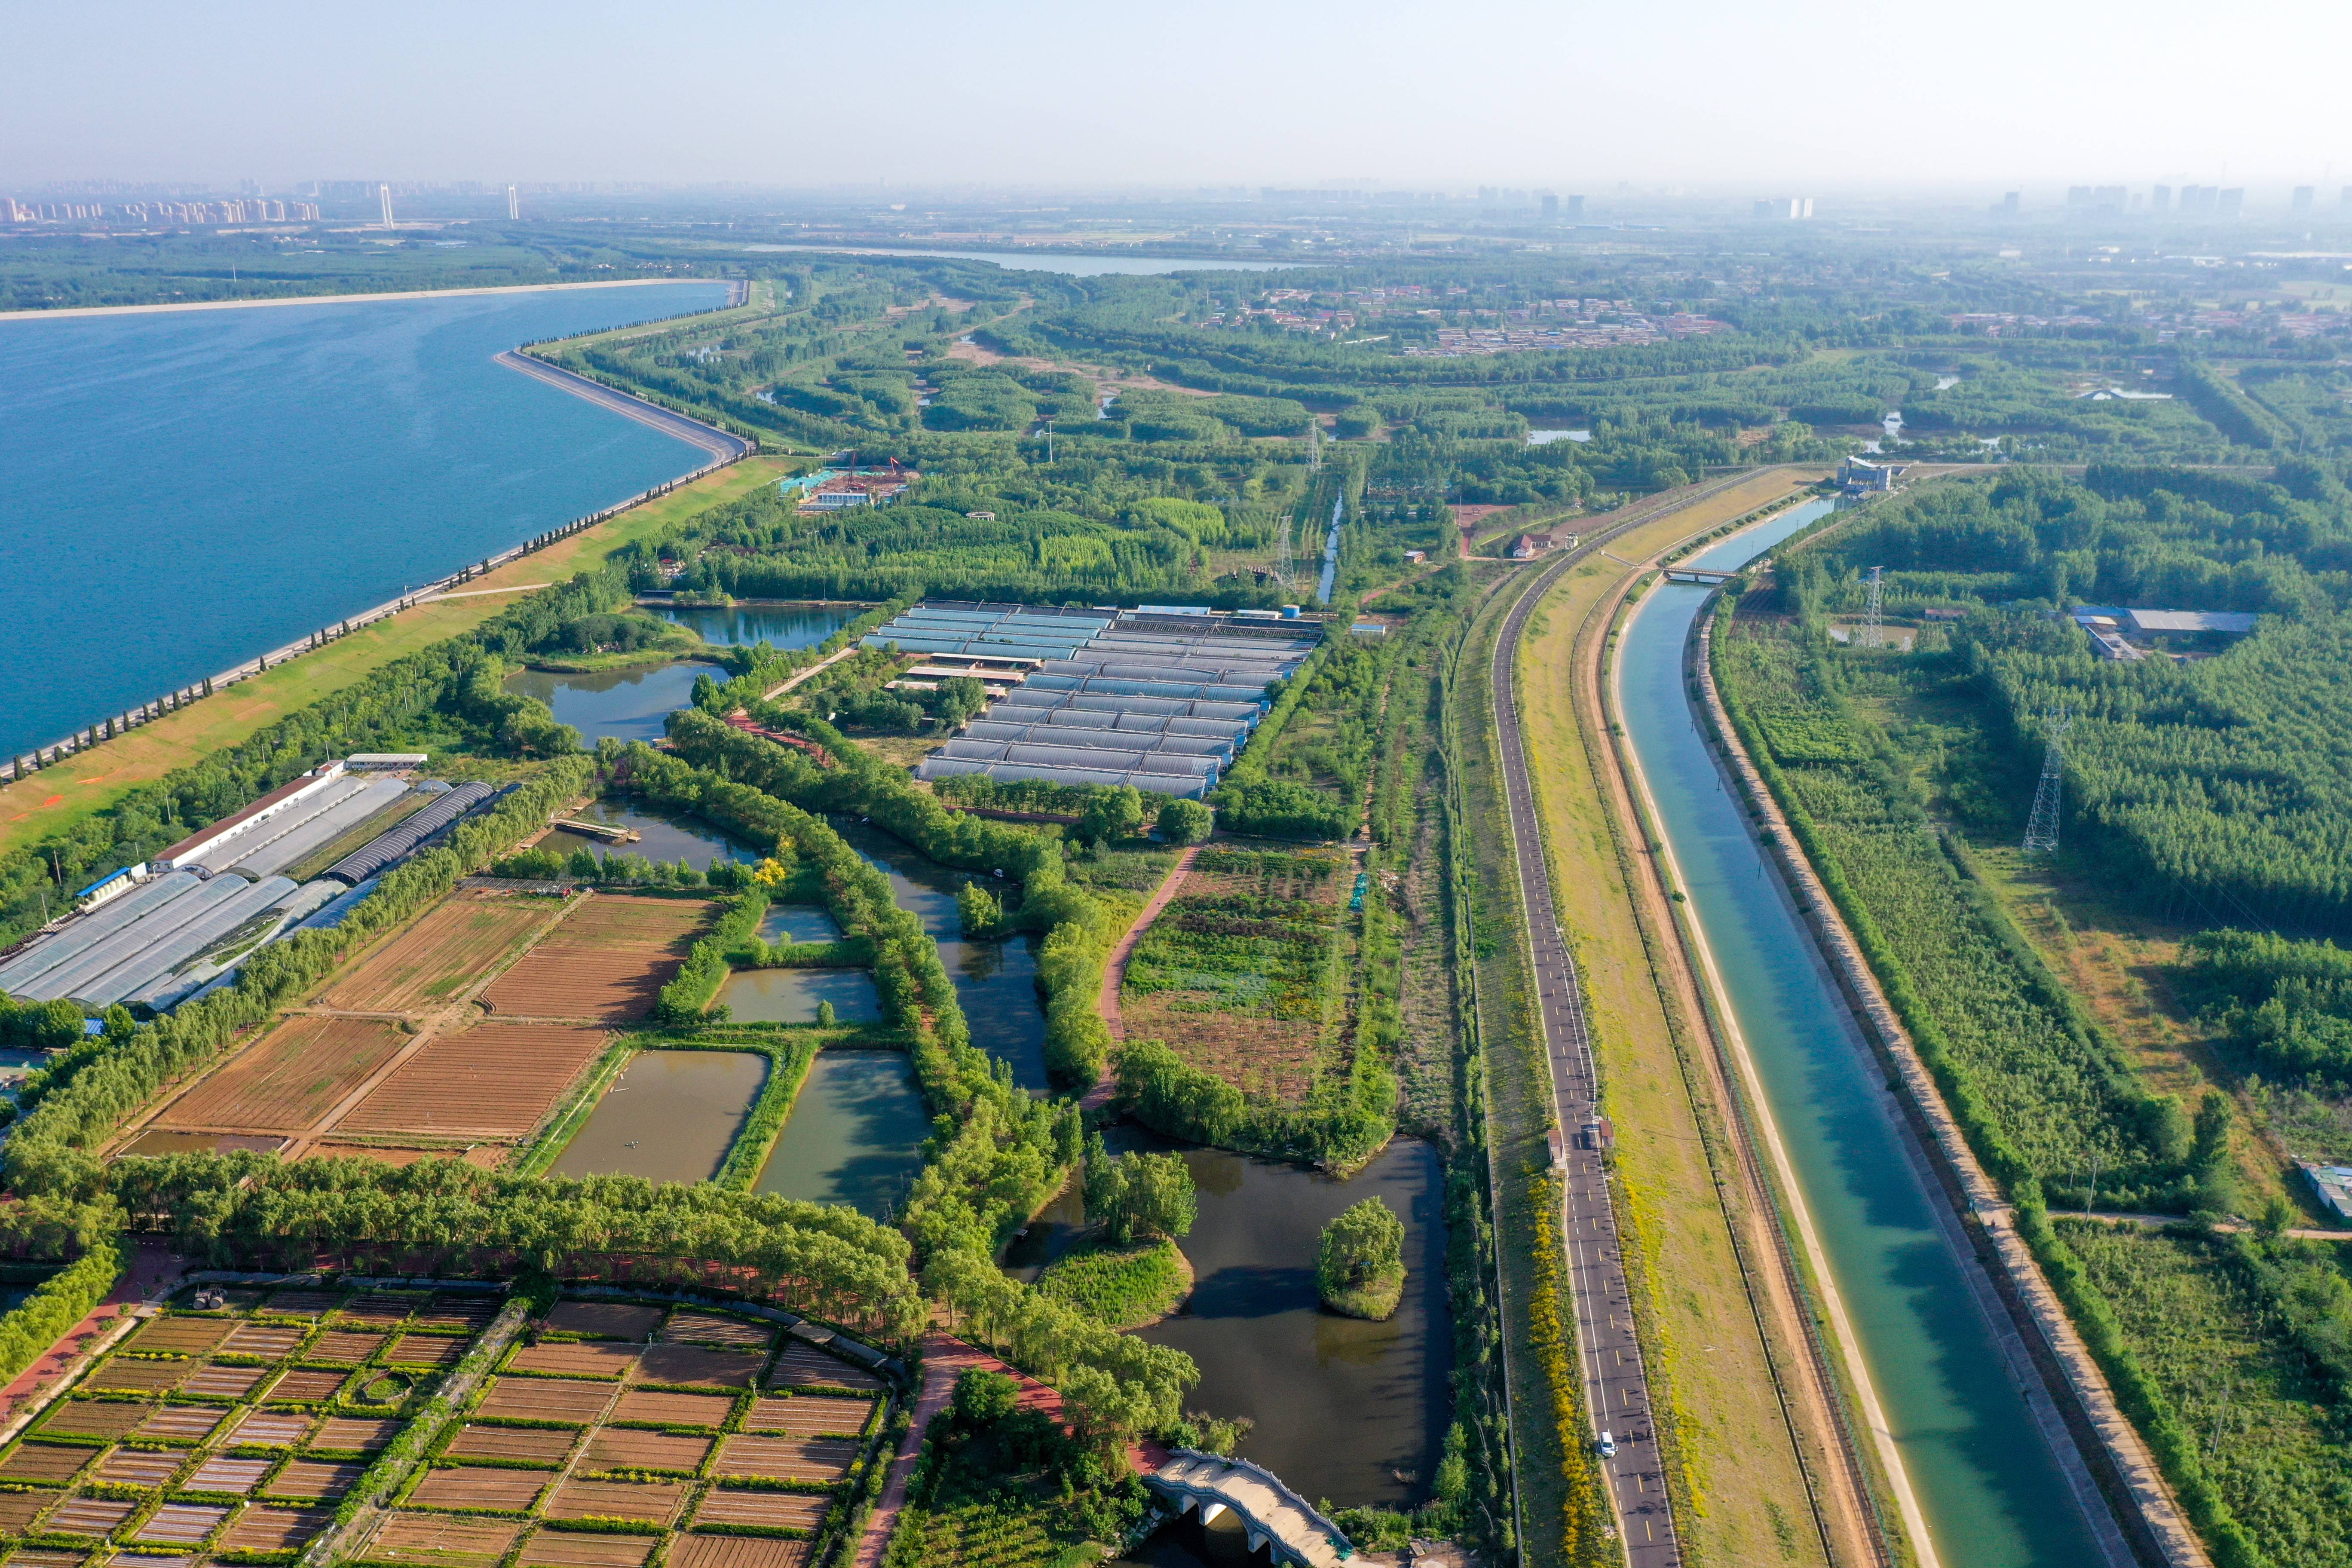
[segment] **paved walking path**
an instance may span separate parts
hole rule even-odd
[[[160,1238],[147,1237],[133,1243],[124,1275],[106,1299],[60,1337],[0,1394],[0,1421],[8,1421],[28,1406],[44,1402],[68,1374],[77,1373],[93,1355],[110,1346],[120,1332],[128,1332],[125,1321],[131,1308],[161,1296],[185,1268],[185,1261],[169,1251]]]
[[[1013,1378],[1021,1386],[1017,1407],[1039,1410],[1058,1422],[1065,1422],[1064,1405],[1058,1392],[988,1352],[937,1330],[925,1339],[922,1384],[914,1405],[911,1421],[874,1512],[870,1515],[856,1557],[856,1568],[878,1568],[903,1510],[917,1458],[932,1421],[947,1407],[959,1377],[966,1371],[992,1372]],[[1168,1455],[1158,1444],[1148,1441],[1129,1447],[1129,1458],[1139,1470],[1150,1471],[1168,1461]]]
[[[1196,845],[1184,849],[1170,872],[1114,948],[1108,962],[1097,999],[1097,1010],[1114,1040],[1125,1041],[1119,996],[1127,969],[1139,940],[1172,900],[1202,847]],[[1107,1062],[1099,1078],[1080,1100],[1083,1110],[1097,1110],[1114,1097],[1118,1084],[1113,1068]]]
[[[763,694],[763,700],[772,700],[793,689],[838,661],[851,657],[860,650],[860,642],[855,641],[814,665],[797,672],[782,682]]]

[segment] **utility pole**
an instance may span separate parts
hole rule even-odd
[[[2063,740],[2072,724],[2071,714],[2063,709],[2044,716],[2047,741],[2044,761],[2022,847],[2024,853],[2055,853],[2059,847],[2062,820],[2063,757]]]
[[[1864,622],[1857,639],[1857,646],[1874,649],[1884,647],[1882,620],[1883,600],[1883,567],[1874,566],[1870,569],[1866,583],[1868,591]]]
[[[1319,472],[1321,462],[1319,422],[1310,414],[1308,442],[1310,473]]]

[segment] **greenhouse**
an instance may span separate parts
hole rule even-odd
[[[1034,661],[1034,667],[915,769],[919,779],[980,773],[995,780],[1120,785],[1196,797],[1215,787],[1271,705],[1273,692],[1313,654],[1321,636],[1320,623],[1162,607],[1149,611],[1057,610],[1008,605],[926,604],[914,606],[868,636],[863,646],[936,655]]]

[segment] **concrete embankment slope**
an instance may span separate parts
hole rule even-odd
[[[2139,1435],[2120,1411],[2109,1386],[2022,1239],[2016,1234],[2014,1212],[1969,1148],[1913,1042],[1729,721],[1712,672],[1713,617],[1703,613],[1696,625],[1690,670],[1714,741],[1757,819],[1758,830],[1827,963],[1868,1037],[1902,1084],[1905,1111],[1935,1168],[1965,1256],[1979,1265],[1998,1305],[1988,1303],[2011,1358],[2045,1387],[2050,1401],[2033,1400],[2037,1419],[2064,1427],[2045,1432],[2095,1530],[2109,1515],[2090,1470],[2104,1468],[2129,1502],[2121,1521],[2139,1556],[2176,1568],[2210,1568],[2210,1560]],[[2123,1543],[2102,1542],[2112,1558]]]
[[[493,356],[494,363],[525,374],[699,448],[708,455],[712,465],[735,460],[752,450],[749,441],[658,405],[588,379],[520,352],[509,350]]]

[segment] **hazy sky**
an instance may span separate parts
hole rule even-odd
[[[1404,186],[1500,183],[1605,190],[1617,180],[1759,190],[2117,181],[2352,184],[2352,128],[2341,80],[2352,47],[2352,2],[1997,0],[1958,5],[1811,0],[1668,0],[1662,4],[1460,0],[1336,5],[1109,0],[899,0],[899,4],[416,0],[388,5],[84,0],[73,5],[8,5],[9,87],[0,97],[0,183],[82,178],[278,182],[322,178],[737,181],[782,185],[1299,183],[1360,176]]]

